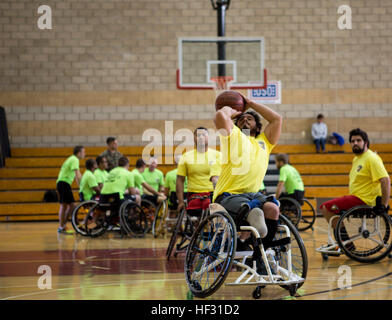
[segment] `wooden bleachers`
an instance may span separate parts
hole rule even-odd
[[[0,221],[13,221],[58,220],[58,203],[43,203],[44,192],[49,189],[55,189],[57,176],[62,163],[72,152],[73,148],[15,148],[11,150],[12,157],[6,159],[6,167],[0,169]],[[320,154],[315,154],[313,145],[277,145],[272,153],[289,153],[290,161],[298,170],[301,174],[306,188],[306,195],[316,208],[316,198],[331,198],[348,194],[348,174],[351,168],[351,162],[354,156],[351,152],[351,147],[347,144],[342,147],[327,145],[327,151],[334,153]],[[372,144],[371,149],[379,153],[389,173],[392,173],[392,144]],[[131,168],[135,164],[137,159],[141,157],[144,146],[132,146],[130,147],[120,147],[119,151],[130,158]],[[104,151],[106,147],[86,147],[86,159],[80,162],[82,174],[85,170],[84,165],[87,158],[94,158]],[[175,168],[175,164],[159,165],[159,169],[165,173]],[[78,190],[75,182],[73,188],[75,199],[78,199]],[[164,147],[159,151],[164,152]],[[168,155],[171,159],[173,155]]]

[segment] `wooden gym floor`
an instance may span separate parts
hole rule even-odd
[[[87,300],[186,300],[188,291],[183,272],[183,256],[166,261],[165,252],[169,239],[154,239],[150,233],[143,239],[120,238],[117,234],[108,232],[103,237],[96,239],[85,238],[74,235],[57,235],[57,223],[52,222],[0,223],[0,299],[9,300],[21,299],[26,300]],[[309,259],[308,276],[304,285],[299,290],[296,300],[392,300],[392,259],[386,259],[374,264],[363,264],[350,260],[346,256],[330,257],[328,261],[323,261],[319,253],[315,253],[315,248],[325,243],[327,226],[322,218],[318,218],[313,232],[309,230],[301,233],[305,243]],[[252,299],[253,286],[223,286],[217,292],[207,299],[227,300]],[[339,289],[338,280],[340,276],[338,270],[341,265],[350,266],[352,274],[352,289]],[[261,299],[290,299],[287,291],[279,287],[271,286],[263,290]],[[37,271],[41,265],[49,266],[52,272],[51,289],[39,289],[38,284],[42,274]]]

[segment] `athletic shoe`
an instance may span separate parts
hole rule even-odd
[[[74,234],[74,231],[72,230],[66,229],[68,228],[63,228],[59,227],[57,231],[58,233],[70,235]]]

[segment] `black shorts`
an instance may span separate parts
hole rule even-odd
[[[156,195],[152,195],[144,194],[140,197],[143,199],[147,200],[151,202],[156,206],[158,205],[157,199],[158,201],[158,196]]]
[[[59,181],[58,183],[57,181],[56,189],[58,193],[59,197],[59,203],[66,203],[68,204],[73,203],[75,202],[72,190],[70,185],[67,183],[63,181]]]
[[[290,194],[284,193],[282,193],[280,197],[288,197],[296,199],[300,204],[302,206],[304,202],[303,203],[304,195],[304,191],[298,190],[294,190],[294,193]]]

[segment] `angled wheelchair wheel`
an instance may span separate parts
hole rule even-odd
[[[335,234],[337,242],[346,255],[355,261],[367,263],[373,263],[378,261],[389,255],[392,249],[392,237],[391,233],[392,225],[392,218],[385,213],[375,213],[371,207],[363,205],[355,207],[342,214],[338,222]]]
[[[93,238],[98,237],[104,234],[109,226],[107,216],[107,212],[101,208],[99,204],[96,205],[92,207],[91,207],[89,211],[86,219],[84,223],[84,227],[88,236],[93,237]]]
[[[292,272],[304,279],[306,279],[308,267],[308,259],[306,249],[302,239],[297,229],[286,216],[280,214],[278,225],[279,225],[278,230],[274,238],[276,240],[287,238],[287,231],[284,226],[288,228],[290,235],[290,245],[272,248],[276,251],[276,256],[280,258],[278,261],[280,266],[285,269],[289,271],[289,248],[291,251],[291,264]],[[294,287],[288,286],[281,286],[284,288],[292,291]],[[304,283],[300,283],[294,288],[299,289]]]
[[[155,238],[159,237],[160,235],[164,235],[165,231],[165,227],[166,219],[168,212],[167,201],[162,201],[158,206],[156,210],[155,216],[152,227],[152,233]]]
[[[177,239],[183,232],[184,231],[186,222],[183,220],[187,218],[185,214],[187,210],[183,209],[178,216],[177,221],[170,239],[168,247],[166,252],[166,256],[168,260],[170,259],[171,255],[177,241]]]
[[[141,206],[148,223],[148,227],[146,232],[148,232],[152,230],[154,218],[156,214],[157,206],[152,202],[146,199],[142,199],[141,202]]]
[[[120,207],[119,211],[120,221],[121,226],[125,232],[129,235],[136,237],[144,237],[149,225],[145,214],[142,208],[136,203],[132,201],[125,201]]]
[[[94,200],[90,200],[81,203],[73,210],[71,220],[72,225],[75,231],[79,234],[83,236],[88,236],[87,230],[85,225],[87,221],[89,211],[91,210],[98,205],[98,202]]]
[[[218,290],[225,280],[229,273],[233,264],[236,248],[237,240],[237,236],[235,224],[232,218],[226,212],[216,212],[205,219],[201,221],[194,234],[187,249],[185,264],[185,275],[188,286],[193,295],[197,297],[203,298],[211,295]]]
[[[313,224],[315,223],[316,217],[316,212],[313,206],[307,199],[303,199],[304,203],[301,208],[301,218],[296,228],[300,231],[304,231],[310,228],[314,229],[313,228]]]
[[[299,203],[295,199],[288,197],[281,197],[280,199],[279,197],[280,207],[280,213],[287,217],[292,223],[296,228],[301,220],[302,215],[301,214],[301,207]]]

